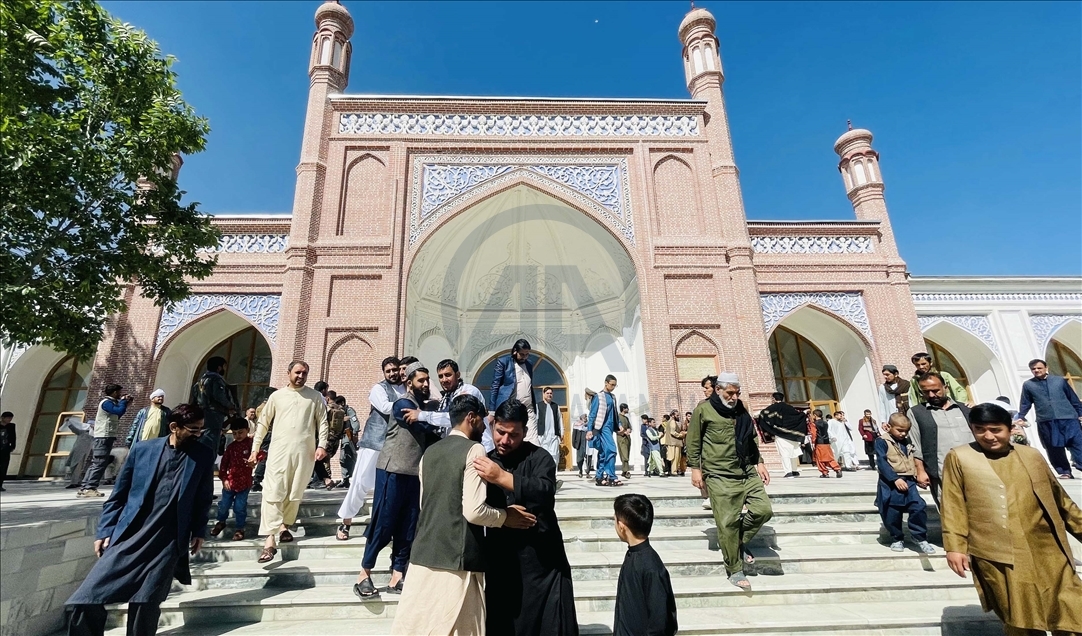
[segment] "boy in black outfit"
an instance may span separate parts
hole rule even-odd
[[[660,557],[647,541],[653,521],[653,506],[648,498],[639,494],[625,494],[617,497],[614,502],[616,532],[621,540],[629,545],[620,571],[615,606],[614,636],[671,636],[677,632],[677,612],[669,575]]]

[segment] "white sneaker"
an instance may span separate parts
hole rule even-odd
[[[904,547],[904,541],[896,541],[891,544],[891,550],[897,552],[903,552],[905,548]]]
[[[711,504],[709,499],[703,501],[702,508],[705,510],[712,510]]]
[[[936,548],[926,541],[921,541],[918,545],[920,552],[931,555],[932,554],[936,554]]]

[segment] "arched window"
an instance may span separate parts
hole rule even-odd
[[[232,391],[241,409],[258,406],[271,392],[269,387],[272,367],[272,355],[268,343],[255,327],[248,327],[224,340],[212,349],[201,361],[192,380],[193,386],[206,369],[206,363],[212,356],[220,356],[227,360],[226,382]]]
[[[85,405],[91,368],[91,363],[76,360],[74,356],[68,356],[58,363],[52,370],[42,386],[22,465],[19,472],[23,475],[44,476],[63,476],[63,462],[57,461],[51,462],[49,475],[44,475],[46,463],[62,413],[83,412]],[[74,435],[57,435],[57,447],[51,452],[66,454],[74,443]]]
[[[784,394],[786,402],[800,406],[807,406],[827,403],[833,409],[838,399],[833,373],[822,352],[806,338],[784,327],[778,326],[772,334],[769,343],[777,391]]]
[[[927,348],[927,352],[932,356],[932,366],[940,371],[945,371],[954,377],[966,390],[972,399],[973,396],[969,381],[963,368],[956,358],[948,351],[939,345],[929,340],[925,339],[925,344]]]
[[[528,359],[534,366],[533,387],[536,391],[537,400],[541,402],[543,390],[550,387],[553,391],[553,400],[561,406],[563,417],[562,425],[564,430],[560,467],[570,467],[570,419],[567,381],[562,371],[551,359],[532,349]],[[483,364],[475,375],[472,383],[488,398],[493,380],[495,362],[499,357],[509,354],[510,349],[494,355]],[[493,412],[499,405],[489,404],[488,408]]]
[[[1082,387],[1082,360],[1070,349],[1058,341],[1052,339],[1046,350],[1045,356],[1050,374],[1065,376],[1077,394]]]

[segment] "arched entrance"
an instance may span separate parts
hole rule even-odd
[[[582,408],[581,394],[611,371],[618,379],[620,392],[634,407],[648,395],[645,368],[641,363],[643,340],[638,316],[639,290],[635,266],[624,244],[592,216],[533,186],[521,182],[454,215],[434,230],[417,250],[407,275],[403,353],[415,355],[430,364],[445,357],[457,360],[465,378],[478,378],[484,364],[519,338],[525,338],[558,369],[575,417]]]
[[[1082,361],[1077,354],[1060,341],[1053,339],[1049,343],[1045,353],[1045,357],[1051,374],[1064,376],[1077,394],[1082,388]]]
[[[241,409],[258,406],[271,392],[270,383],[272,364],[272,355],[268,342],[255,327],[247,327],[220,342],[202,358],[192,379],[193,385],[206,369],[206,363],[211,357],[219,356],[227,360],[226,382]]]
[[[528,359],[534,366],[533,384],[537,394],[537,401],[541,401],[541,392],[548,387],[553,390],[553,400],[562,407],[563,420],[561,424],[563,431],[559,468],[565,468],[570,465],[570,419],[567,380],[561,369],[547,356],[537,351],[532,351]],[[471,382],[487,396],[491,387],[496,359],[511,352],[506,350],[492,356],[483,363]],[[488,405],[493,411],[498,405]]]
[[[54,366],[42,385],[29,437],[18,474],[38,477],[43,476],[47,457],[62,413],[83,411],[87,397],[91,366],[90,362],[80,362],[73,356],[67,356]],[[59,435],[54,453],[67,453],[74,442],[74,435]],[[55,461],[51,463],[49,476],[63,476],[63,463]]]
[[[815,408],[824,407],[831,412],[837,411],[839,401],[833,373],[822,352],[807,338],[789,329],[778,326],[770,336],[769,347],[774,370],[776,390],[784,394],[786,402],[801,408]]]

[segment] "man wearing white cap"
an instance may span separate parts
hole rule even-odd
[[[692,482],[695,487],[706,490],[710,499],[729,581],[744,590],[750,590],[751,586],[744,572],[745,566],[755,562],[746,545],[772,516],[772,508],[764,486],[769,483],[769,474],[759,450],[754,423],[743,403],[739,400],[740,388],[738,375],[724,372],[717,378],[715,394],[695,407],[686,437],[688,465],[692,470]]]
[[[164,406],[165,392],[159,388],[153,391],[149,396],[150,404],[142,409],[137,413],[126,437],[126,444],[129,449],[135,443],[167,436],[171,433],[167,423],[171,410]]]

